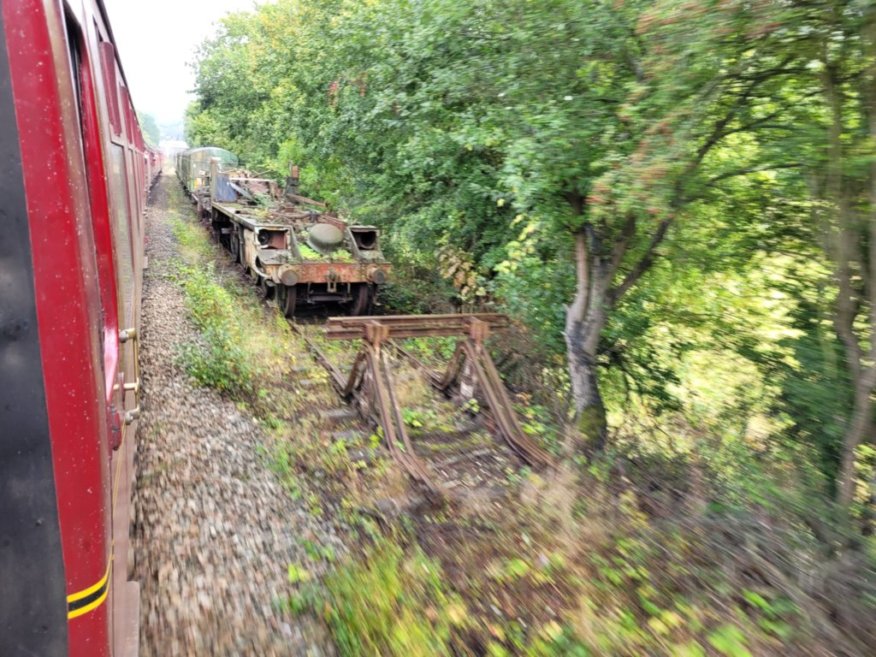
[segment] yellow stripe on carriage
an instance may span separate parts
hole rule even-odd
[[[102,587],[106,586],[109,577],[111,566],[111,559],[104,574],[104,575],[97,583],[85,589],[67,596],[67,600],[68,604],[80,600],[89,596],[96,592]]]

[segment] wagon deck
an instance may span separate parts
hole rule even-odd
[[[206,177],[199,189],[189,190],[199,207],[199,214],[209,221],[215,235],[267,296],[275,296],[287,317],[294,316],[297,306],[330,304],[344,306],[351,315],[363,314],[371,308],[379,288],[387,281],[391,266],[383,258],[379,243],[379,232],[376,227],[352,224],[330,212],[325,204],[298,194],[298,169],[293,166],[284,190],[273,180],[249,176],[245,170],[223,170],[223,160],[213,157]]]

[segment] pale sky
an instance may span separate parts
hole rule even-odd
[[[192,61],[194,51],[203,40],[216,32],[218,19],[232,11],[251,9],[258,0],[151,0],[147,2],[128,0],[104,0],[135,106],[138,111],[154,115],[159,124],[182,120],[185,108],[191,98],[188,93],[194,86],[193,72],[187,64]]]

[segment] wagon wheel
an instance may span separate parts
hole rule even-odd
[[[241,263],[240,248],[240,243],[238,235],[236,233],[232,233],[230,237],[230,251],[232,259],[236,263]]]
[[[291,318],[294,316],[297,295],[296,286],[288,286],[280,284],[277,288],[277,303],[280,310],[286,318]]]
[[[260,296],[265,299],[269,300],[274,298],[276,289],[274,285],[269,284],[268,279],[260,277],[260,279],[257,284],[259,291]]]
[[[373,297],[369,284],[359,284],[354,293],[354,298],[350,310],[350,314],[354,316],[358,316],[366,314],[370,311],[372,305]]]

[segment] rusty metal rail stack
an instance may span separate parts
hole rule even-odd
[[[473,398],[478,391],[486,403],[501,436],[521,459],[535,467],[545,467],[551,463],[551,457],[525,435],[520,426],[504,385],[484,343],[491,331],[505,328],[510,324],[507,316],[499,314],[438,315],[357,317],[335,317],[329,319],[325,331],[326,338],[337,340],[362,339],[363,345],[347,377],[334,367],[320,350],[311,344],[315,356],[330,373],[334,385],[341,396],[348,400],[355,398],[371,414],[375,415],[382,429],[389,452],[405,469],[411,477],[425,486],[431,497],[445,497],[425,463],[417,457],[407,432],[393,382],[392,371],[386,348],[391,340],[422,337],[460,337],[455,351],[444,374],[436,373],[414,359],[417,364],[427,370],[432,385],[447,395],[457,388],[462,398]]]

